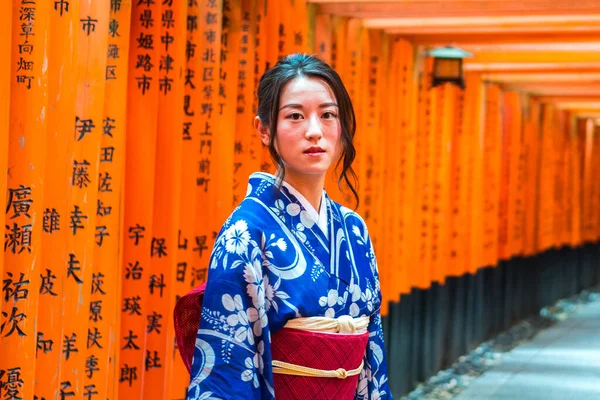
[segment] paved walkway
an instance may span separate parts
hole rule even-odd
[[[566,320],[536,335],[532,341],[521,345],[504,355],[502,364],[492,368],[477,379],[453,400],[491,399],[504,400],[600,400],[600,300],[590,304],[578,306],[578,310]]]

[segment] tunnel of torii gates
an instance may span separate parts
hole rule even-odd
[[[260,75],[281,57],[294,51],[315,54],[331,64],[343,78],[356,108],[360,214],[365,217],[376,248],[383,296],[382,308],[391,391],[399,397],[476,346],[547,305],[599,283],[600,178],[600,2],[592,0],[330,1],[282,0],[9,0],[0,2],[0,167],[0,195],[4,200],[4,257],[0,259],[0,398],[5,399],[184,399],[189,378],[176,350],[171,313],[177,298],[205,280],[213,241],[224,220],[245,195],[247,178],[252,171],[273,171],[273,165],[251,128],[256,109],[255,89]],[[433,62],[427,51],[451,44],[473,55],[464,60],[464,89],[449,82],[432,87]],[[348,203],[347,191],[337,188],[333,174],[326,187],[332,199]]]

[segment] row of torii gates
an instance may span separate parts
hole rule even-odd
[[[267,154],[252,132],[256,85],[261,74],[285,54],[309,51],[330,63],[341,74],[357,109],[357,141],[361,207],[374,241],[380,269],[390,386],[397,398],[488,339],[548,305],[600,283],[600,11],[597,0],[403,0],[395,1],[289,0],[7,0],[0,3],[0,169],[0,198],[7,199],[0,234],[4,239],[4,257],[0,259],[0,397],[10,399],[183,399],[189,378],[176,351],[171,317],[176,298],[205,280],[214,233],[245,193],[247,175],[256,170],[273,171]],[[435,61],[430,51],[450,46],[469,55],[459,64],[455,59]],[[335,200],[346,200],[330,181],[327,190]]]

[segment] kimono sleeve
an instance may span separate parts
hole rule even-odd
[[[391,400],[393,398],[388,385],[387,367],[381,319],[379,311],[370,317],[370,321],[368,329],[369,333],[369,340],[365,354],[363,371],[361,372],[355,398],[361,400],[373,400],[377,399],[386,400]]]
[[[272,381],[270,339],[268,320],[265,308],[265,299],[262,268],[261,234],[251,231],[246,220],[240,218],[234,223],[226,225],[217,239],[213,251],[194,354],[191,377],[187,398],[189,400],[228,399],[270,399],[274,398]]]

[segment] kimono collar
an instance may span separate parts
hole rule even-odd
[[[323,190],[320,209],[318,212],[306,198],[297,190],[293,186],[284,180],[282,183],[284,187],[286,187],[291,194],[296,197],[306,211],[307,211],[308,215],[313,222],[318,225],[321,230],[328,239],[329,236],[328,228],[327,211],[325,191]]]
[[[247,194],[247,198],[252,199],[262,206],[273,218],[277,218],[290,234],[311,253],[317,263],[332,276],[348,285],[352,282],[352,276],[358,276],[351,251],[348,242],[350,226],[346,224],[346,214],[352,214],[352,212],[332,202],[324,191],[317,224],[313,218],[317,212],[304,197],[288,184],[282,183],[282,190],[278,200],[275,196],[275,190],[277,183],[277,178],[269,173],[257,172],[250,176]],[[321,224],[322,213],[326,223]],[[310,215],[311,210],[315,213]],[[295,202],[296,206],[291,206]]]

